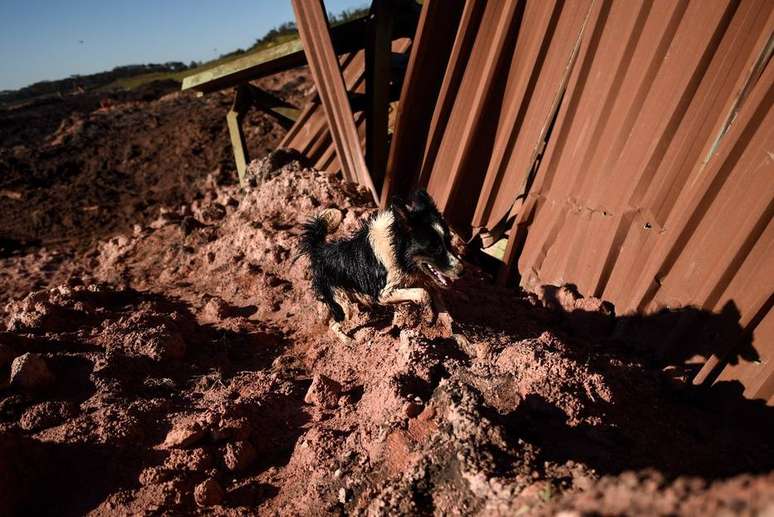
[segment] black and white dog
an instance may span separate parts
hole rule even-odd
[[[341,212],[335,209],[328,209],[304,225],[300,243],[300,254],[309,256],[311,264],[313,288],[318,298],[329,308],[331,329],[341,341],[350,341],[339,325],[346,318],[341,301],[346,296],[367,304],[391,304],[410,301],[427,306],[432,320],[435,315],[431,293],[422,286],[423,276],[439,287],[446,288],[463,273],[462,261],[452,252],[449,228],[429,195],[424,190],[413,194],[410,204],[395,200],[389,209],[380,212],[368,220],[349,238],[326,243],[326,235],[337,228],[341,221]]]

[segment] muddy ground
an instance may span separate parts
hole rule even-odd
[[[625,321],[599,300],[580,298],[568,288],[529,293],[494,286],[490,274],[469,256],[466,276],[444,295],[454,321],[424,322],[417,307],[371,310],[355,306],[347,328],[355,342],[345,345],[328,333],[310,289],[305,259],[293,261],[300,223],[323,208],[336,206],[344,212],[343,235],[374,210],[366,193],[335,176],[306,168],[300,163],[276,164],[260,187],[236,187],[224,121],[228,96],[195,98],[161,86],[130,98],[75,98],[0,114],[0,195],[2,251],[0,271],[0,514],[112,515],[116,514],[317,515],[323,514],[646,515],[771,515],[774,511],[774,422],[771,407],[743,399],[736,383],[701,389],[685,384],[691,365],[665,363],[652,357],[668,319]],[[262,114],[249,119],[248,143],[257,155],[275,147],[283,131]],[[306,83],[303,71],[267,80],[267,86],[297,102]]]

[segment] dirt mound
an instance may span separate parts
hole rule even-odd
[[[59,513],[207,512],[213,514],[492,514],[617,513],[676,514],[772,511],[772,414],[763,404],[740,400],[735,386],[721,385],[706,391],[679,384],[626,344],[610,338],[610,325],[581,325],[538,297],[494,286],[486,273],[474,266],[445,297],[455,322],[425,324],[417,307],[370,310],[354,305],[347,327],[355,342],[344,345],[327,331],[310,290],[306,259],[294,260],[300,222],[330,206],[342,210],[341,235],[352,230],[373,210],[366,191],[292,161],[277,172],[254,166],[267,181],[248,191],[206,180],[197,200],[163,213],[68,260],[70,279],[57,287],[36,291],[7,305],[0,346],[1,383],[9,378],[12,361],[24,354],[35,354],[50,370],[52,381],[36,391],[15,385],[0,393],[0,442],[20,445],[0,449],[6,471],[0,470],[0,483],[13,498],[0,502],[0,509],[50,511],[54,503]],[[610,309],[594,300],[573,301],[573,309],[610,318]],[[16,274],[38,262],[19,259],[12,262]],[[55,495],[44,499],[31,496],[42,491]],[[62,481],[65,466],[74,470]]]
[[[197,98],[192,93],[181,93],[177,82],[152,82],[133,91],[67,96],[53,101],[0,112],[0,209],[4,215],[0,223],[0,256],[27,249],[33,244],[65,242],[80,246],[155,218],[163,207],[177,208],[194,200],[209,176],[221,183],[234,183],[236,175],[225,116],[232,102],[231,91]],[[265,114],[253,109],[244,120],[247,145],[253,156],[262,156],[277,145],[284,133],[283,129]],[[306,71],[295,70],[264,79],[259,84],[292,102],[301,102],[298,85],[305,83]]]

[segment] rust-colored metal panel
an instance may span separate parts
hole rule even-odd
[[[422,159],[422,165],[413,186],[426,189],[430,176],[434,169],[434,164],[449,123],[450,116],[456,100],[456,96],[466,70],[468,61],[474,45],[484,10],[485,2],[481,0],[466,0],[442,82],[425,141],[424,155]],[[439,169],[435,174],[444,174]]]
[[[515,202],[523,201],[530,173],[539,154],[562,94],[579,39],[592,4],[591,0],[570,2],[527,2],[509,69],[493,149],[472,224],[476,227],[493,228],[510,212]]]
[[[320,103],[319,97],[314,92],[295,124],[288,132],[283,139],[279,146],[293,149],[305,156],[310,162],[320,169],[332,172],[342,170],[339,161],[335,160],[333,144],[324,110]],[[364,65],[364,55],[363,50],[355,53],[343,55],[339,59],[345,86],[348,91],[353,91],[363,83]]]
[[[317,169],[335,173],[342,170],[330,133],[326,117],[318,96],[313,92],[296,123],[288,132],[280,143],[280,147],[290,148],[299,152]],[[343,55],[339,59],[346,90],[353,94],[363,94],[365,90],[365,58],[363,50],[355,53]],[[391,49],[394,55],[404,55],[411,49],[411,42],[409,38],[401,37],[393,41]],[[358,135],[362,135],[366,121],[362,113],[356,111],[353,116],[357,129]]]
[[[581,52],[567,99],[532,195],[547,198],[540,208],[521,216],[530,220],[519,262],[523,285],[531,288],[543,283],[574,283],[584,293],[612,300],[620,313],[691,305],[717,314],[732,301],[745,329],[770,305],[774,273],[765,268],[742,268],[757,247],[768,245],[761,237],[772,216],[774,193],[774,164],[765,143],[773,141],[771,111],[774,69],[765,67],[741,107],[735,99],[751,78],[749,72],[771,47],[772,3],[751,1],[739,3],[655,3],[645,17],[626,11],[626,4],[613,2],[606,14],[595,17],[593,36]],[[753,345],[764,358],[759,364],[743,360],[734,375],[747,386],[746,395],[770,398],[758,376],[769,370],[765,358],[774,345],[756,334]],[[616,33],[630,23],[642,20],[640,29],[629,31],[636,43]],[[711,379],[720,359],[711,358],[700,377]],[[733,128],[725,129],[732,107],[735,111]],[[722,371],[719,378],[729,380],[729,372]],[[756,272],[755,282],[746,282]]]
[[[324,109],[345,178],[356,181],[367,188],[378,203],[378,195],[366,165],[341,71],[332,43],[325,12],[322,2],[310,0],[292,0],[296,17],[298,29],[321,102]]]
[[[396,120],[393,140],[390,147],[388,163],[381,194],[381,206],[385,208],[393,195],[407,195],[422,163],[424,146],[429,125],[434,111],[435,103],[447,63],[460,17],[465,3],[461,0],[426,0],[423,5],[401,93]]]
[[[503,65],[509,62],[514,46],[520,20],[523,16],[524,2],[486,2],[480,22],[448,120],[438,151],[433,162],[424,164],[432,171],[429,176],[427,188],[452,223],[459,228],[464,222],[468,222],[475,206],[475,198],[469,194],[477,193],[483,180],[480,158],[491,150],[493,133],[496,126],[491,119],[490,107],[502,94],[504,86],[501,76]]]
[[[445,11],[440,2],[426,1],[402,92],[382,199],[415,186],[426,186],[453,225],[465,234],[510,228],[502,278],[518,273],[520,285],[533,290],[544,284],[575,284],[581,293],[611,301],[620,315],[693,307],[695,312],[727,320],[739,333],[700,355],[704,363],[694,382],[740,381],[747,396],[774,402],[774,222],[774,112],[774,64],[774,3],[769,0],[657,1],[563,0],[464,1]],[[303,22],[320,97],[306,107],[282,144],[298,149],[322,169],[357,171],[352,155],[361,156],[366,136],[365,113],[352,110],[347,93],[364,93],[363,52],[346,56],[339,73],[331,52],[314,56],[330,45],[309,33],[323,30],[319,8]],[[681,339],[667,338],[658,353],[688,357]],[[679,326],[691,325],[691,313],[684,312]]]
[[[745,395],[774,402],[774,318],[771,314],[774,286],[772,219],[774,212],[774,117],[774,65],[770,64],[774,42],[774,4],[769,0],[743,0],[627,2],[609,0],[480,2],[468,0],[463,8],[429,125],[398,123],[390,163],[422,164],[419,172],[405,171],[395,176],[405,185],[426,186],[453,224],[462,231],[489,230],[512,218],[505,261],[517,267],[521,285],[532,290],[543,284],[574,283],[583,294],[612,301],[619,315],[691,306],[707,313],[733,315],[733,322],[750,337],[757,359],[737,354],[737,341],[709,356],[695,382],[738,380],[745,386]],[[401,111],[408,113],[424,99],[414,93],[421,89],[409,80],[403,89]],[[431,44],[419,40],[413,54],[432,56]],[[433,27],[429,16],[422,25]]]

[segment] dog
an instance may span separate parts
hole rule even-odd
[[[395,198],[389,208],[371,217],[350,237],[330,242],[326,242],[326,236],[337,228],[341,221],[341,212],[335,209],[327,209],[304,225],[299,244],[299,256],[306,255],[310,260],[313,289],[318,299],[328,308],[330,329],[344,343],[352,340],[340,329],[346,315],[341,303],[344,296],[369,305],[384,305],[412,302],[428,307],[431,321],[435,318],[434,296],[423,284],[430,284],[445,290],[463,274],[463,262],[452,250],[449,227],[427,191],[421,190],[412,195],[409,204]]]

